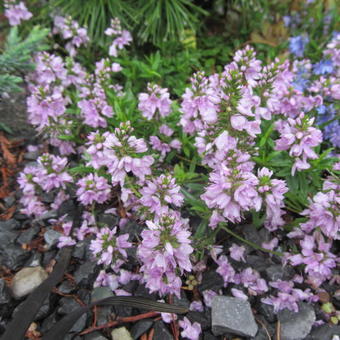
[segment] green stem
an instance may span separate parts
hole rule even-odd
[[[270,250],[264,248],[254,243],[243,238],[242,237],[235,233],[225,226],[220,226],[220,229],[222,229],[234,237],[255,249],[275,255],[279,256],[283,256],[283,253]]]

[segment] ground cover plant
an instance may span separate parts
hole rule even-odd
[[[44,145],[29,146],[40,154],[35,163],[26,165],[18,177],[22,213],[35,219],[60,211],[68,201],[74,198],[83,209],[81,225],[74,230],[68,215],[57,213],[49,219],[50,229],[60,231],[57,248],[73,246],[85,240],[89,240],[89,256],[101,268],[93,286],[107,286],[118,296],[133,295],[124,286],[134,281],[144,284],[150,294],[156,293],[158,299],[181,299],[184,293],[189,298],[190,310],[196,312],[209,311],[218,295],[232,296],[257,306],[270,306],[274,314],[287,310],[298,313],[304,302],[318,306],[319,313],[313,321],[314,328],[326,323],[337,325],[340,321],[337,286],[340,282],[338,249],[340,222],[339,100],[340,96],[340,34],[335,31],[331,11],[319,15],[323,30],[316,30],[307,35],[302,16],[308,17],[320,8],[311,1],[302,13],[284,17],[287,39],[281,45],[264,47],[269,41],[261,37],[259,59],[255,48],[245,44],[228,56],[225,65],[215,65],[201,50],[191,53],[184,49],[177,53],[178,62],[163,57],[164,51],[153,51],[144,60],[134,56],[133,36],[118,18],[112,18],[104,33],[108,43],[94,56],[89,57],[91,42],[86,27],[82,27],[70,16],[54,15],[50,37],[50,49],[35,52],[32,58],[35,69],[26,75],[28,120],[36,129]],[[5,1],[5,15],[13,26],[32,17],[24,2]],[[192,319],[180,317],[177,323],[182,338],[199,339],[203,325]],[[162,313],[163,322],[175,324],[177,315]],[[274,275],[258,266],[261,261],[278,270]],[[213,280],[221,280],[221,286],[216,289]],[[108,224],[102,216],[111,217]],[[286,46],[290,53],[282,54]],[[321,47],[315,43],[324,40]]]

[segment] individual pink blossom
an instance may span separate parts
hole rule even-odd
[[[229,249],[230,253],[230,257],[236,261],[241,261],[246,262],[244,256],[245,251],[246,249],[242,246],[238,246],[237,244],[233,243],[231,247]]]
[[[160,117],[164,117],[168,116],[171,112],[171,105],[172,101],[170,100],[170,96],[168,90],[159,86],[155,84],[148,84],[147,88],[148,92],[146,93],[140,93],[138,96],[139,101],[138,108],[142,113],[142,114],[146,119],[150,120],[153,118],[159,119]]]
[[[191,323],[185,316],[184,319],[179,321],[179,327],[183,329],[181,333],[181,336],[187,338],[191,340],[198,340],[202,330],[201,331],[201,326],[199,323],[195,322],[192,324]]]

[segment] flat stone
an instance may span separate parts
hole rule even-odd
[[[26,251],[19,246],[13,244],[6,247],[6,251],[2,252],[3,257],[0,261],[0,265],[4,265],[10,269],[15,271],[22,267],[27,259],[30,257],[31,253],[30,251]]]
[[[98,287],[94,288],[91,294],[91,302],[94,302],[105,298],[114,296],[114,295],[111,289],[107,287]]]
[[[79,307],[80,305],[72,298],[62,297],[59,302],[60,306],[57,310],[58,313],[63,315],[68,314]]]
[[[42,254],[36,252],[31,255],[31,256],[25,263],[25,267],[31,267],[40,266],[41,264],[42,258]]]
[[[89,260],[78,267],[74,274],[74,278],[77,284],[79,284],[83,281],[87,281],[88,283],[95,275],[96,277],[96,271],[95,269],[97,265],[96,262]]]
[[[65,280],[67,281],[61,282],[63,283],[59,285],[58,289],[61,293],[68,294],[72,292],[75,288],[74,284],[73,284],[69,281]]]
[[[22,245],[25,244],[29,244],[33,239],[39,232],[40,231],[40,227],[38,226],[33,226],[28,229],[23,231],[17,239],[17,242]]]
[[[212,331],[214,335],[222,335],[226,333],[229,333],[243,336],[254,337],[258,331],[258,327],[255,321],[249,302],[235,297],[219,296],[215,296],[212,301]]]
[[[112,340],[133,340],[130,333],[129,332],[125,327],[122,327],[114,329],[111,333]]]
[[[37,159],[39,156],[39,152],[38,150],[36,151],[26,152],[24,155],[24,159],[27,160],[33,161],[37,160]]]
[[[0,250],[2,251],[6,251],[7,245],[14,242],[17,237],[18,237],[18,233],[9,229],[0,229]]]
[[[114,295],[111,289],[107,287],[98,287],[94,288],[91,294],[91,302],[94,302],[105,298],[114,296]],[[109,306],[101,306],[97,308],[97,323],[99,326],[104,324],[107,323],[112,316],[111,307]]]
[[[209,270],[211,271],[204,272],[202,276],[202,279],[201,283],[198,287],[198,288],[201,293],[205,290],[213,290],[217,291],[223,287],[224,283],[222,276],[218,274],[215,270]]]
[[[165,323],[161,320],[154,322],[154,331],[155,329],[154,335],[154,339],[169,340],[173,340],[173,336],[172,335],[165,324]]]
[[[310,334],[306,339],[311,340],[332,340],[332,337],[336,335],[340,335],[340,325],[334,325],[332,326],[328,324],[325,324],[313,330]]]
[[[153,321],[151,320],[141,320],[134,324],[131,329],[131,334],[134,340],[136,340],[138,339],[150,329],[153,324]]]
[[[92,332],[94,333],[87,334],[85,335],[84,340],[107,340],[107,338],[103,336],[103,335],[98,332]]]
[[[50,297],[48,296],[43,303],[35,317],[35,321],[43,319],[49,314],[50,308]]]
[[[38,266],[36,267],[28,267],[24,268],[17,272],[13,278],[11,288],[13,294],[15,298],[20,298],[25,296],[29,294],[43,282],[48,276],[48,275],[42,267]]]
[[[304,339],[309,334],[314,323],[316,319],[314,308],[310,305],[303,303],[299,304],[299,312],[295,313],[286,309],[279,312],[278,314],[278,318],[281,324],[281,340],[300,340]]]
[[[189,311],[186,316],[192,323],[195,322],[199,323],[201,326],[202,330],[206,330],[210,328],[211,326],[211,314],[210,312],[204,313],[206,312]]]
[[[204,332],[203,339],[204,340],[220,340],[220,337],[217,337],[212,334],[209,332]]]
[[[4,200],[6,207],[10,207],[14,204],[16,199],[15,198],[13,195],[11,196],[7,196],[9,197],[4,198]]]
[[[0,305],[5,304],[7,304],[10,300],[11,299],[9,290],[4,280],[2,279],[0,279]]]
[[[11,230],[21,229],[20,228],[20,223],[15,219],[10,219],[6,221],[0,221],[0,231]]]
[[[77,333],[81,331],[85,328],[87,319],[87,313],[84,313],[74,324],[71,329],[70,332]]]
[[[49,229],[49,230],[45,232],[44,237],[45,243],[46,241],[47,249],[49,249],[58,242],[59,237],[63,235],[61,233],[56,231],[52,229]]]

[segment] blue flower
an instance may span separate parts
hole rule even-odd
[[[317,75],[324,75],[332,73],[334,69],[331,60],[321,60],[321,61],[315,64],[313,68],[313,73]]]
[[[331,120],[335,117],[336,111],[333,104],[332,104],[328,106],[324,105],[322,105],[316,108],[316,110],[318,114],[317,119],[317,123],[320,124],[326,123],[327,121]]]
[[[309,41],[309,38],[305,35],[299,35],[301,36],[291,37],[289,40],[289,49],[291,53],[298,57],[303,57],[305,48]]]
[[[324,133],[325,138],[329,140],[335,147],[340,147],[340,136],[339,132],[340,130],[340,126],[339,121],[336,120],[329,124],[330,125],[325,126]]]

